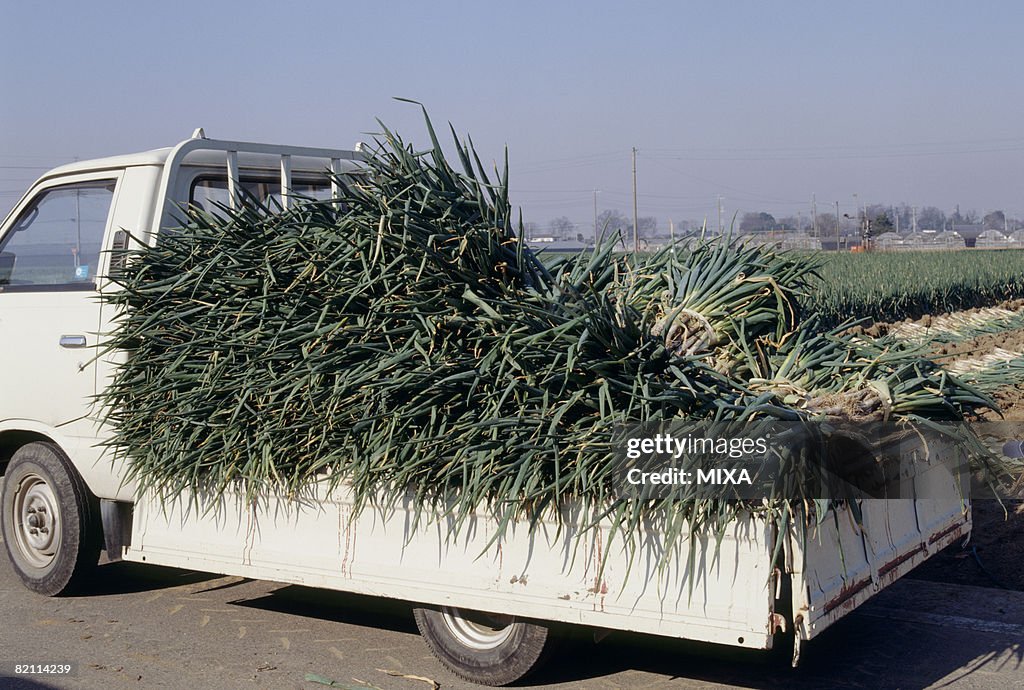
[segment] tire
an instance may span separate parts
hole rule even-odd
[[[5,547],[12,565],[26,587],[46,597],[71,593],[81,586],[97,565],[102,545],[102,529],[99,517],[99,506],[70,462],[57,445],[47,442],[34,442],[17,449],[7,467],[0,506],[0,521]]]
[[[437,609],[414,608],[414,615],[419,632],[436,658],[456,675],[465,680],[482,685],[503,686],[521,679],[535,669],[550,653],[553,637],[549,629],[540,625],[518,621],[514,617],[486,614],[449,607]]]

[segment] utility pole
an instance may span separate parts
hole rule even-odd
[[[857,193],[854,193],[853,196],[855,203],[856,210],[857,216],[857,223],[859,231],[863,238],[863,218],[860,212],[860,201]]]
[[[598,221],[597,198],[598,190],[593,190],[594,208],[594,231],[595,251],[601,243],[601,239],[599,233]]]
[[[672,219],[670,217],[669,221],[670,239],[670,243],[672,247],[672,252],[675,253],[675,243],[674,224]]]
[[[811,205],[812,221],[813,234],[815,237],[819,237],[817,221],[816,208],[816,195],[812,193],[812,207]]]
[[[917,208],[915,205],[912,209],[912,233],[917,234],[917,220],[916,216]]]
[[[838,252],[840,249],[840,226],[839,207],[839,203],[837,200],[835,203],[835,210],[836,208],[835,216],[836,224],[835,228],[836,232],[836,251]]]
[[[635,146],[632,149],[632,163],[633,185],[633,213],[634,225],[633,229],[634,239],[634,253],[639,253],[640,248],[638,226],[638,214],[637,191],[636,162],[636,156],[637,150]]]

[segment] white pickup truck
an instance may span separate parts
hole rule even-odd
[[[932,499],[860,500],[859,522],[848,508],[834,510],[806,539],[782,534],[784,549],[775,556],[776,526],[756,517],[736,522],[717,548],[710,536],[662,568],[655,567],[664,541],[654,531],[632,553],[620,541],[605,549],[609,527],[598,527],[581,540],[552,521],[533,530],[513,525],[502,539],[490,543],[498,524],[484,513],[455,538],[442,520],[414,525],[409,504],[384,512],[368,510],[351,519],[351,501],[343,490],[297,502],[278,497],[253,504],[229,495],[198,511],[192,495],[167,506],[135,491],[102,448],[105,432],[92,403],[117,363],[98,355],[99,334],[110,328],[111,311],[98,296],[117,287],[108,280],[113,249],[124,249],[132,236],[156,244],[162,229],[173,227],[183,205],[237,204],[243,190],[288,205],[293,194],[326,197],[334,192],[327,170],[342,174],[358,167],[359,152],[209,140],[200,131],[172,148],[70,164],[50,171],[36,182],[0,226],[0,458],[3,539],[13,567],[26,586],[44,595],[58,595],[84,582],[105,548],[107,557],[407,600],[416,604],[416,621],[431,650],[456,674],[479,683],[498,685],[516,681],[535,666],[548,646],[551,625],[574,624],[600,630],[624,630],[768,650],[780,631],[794,634],[795,650],[938,550],[970,533],[969,505],[952,475],[932,472],[914,478]]]

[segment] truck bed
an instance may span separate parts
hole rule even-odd
[[[679,544],[666,564],[658,565],[665,546],[657,529],[646,532],[634,550],[616,536],[606,554],[610,526],[603,525],[582,536],[551,521],[540,523],[532,535],[525,525],[510,525],[503,539],[492,541],[498,521],[484,513],[472,518],[455,534],[448,519],[415,521],[415,512],[408,503],[385,510],[368,508],[353,518],[351,495],[344,487],[330,495],[315,493],[301,502],[277,497],[250,504],[231,494],[213,501],[184,495],[168,505],[145,495],[135,505],[130,544],[122,554],[128,560],[511,615],[532,619],[646,633],[761,649],[771,648],[775,630],[795,628],[801,641],[811,639],[932,554],[970,532],[969,505],[953,476],[931,473],[913,480],[931,483],[928,495],[942,498],[859,501],[860,526],[849,507],[834,508],[801,539],[794,530],[785,536],[784,558],[773,564],[774,527],[755,515],[733,523],[716,549],[713,537],[700,537],[695,547]]]

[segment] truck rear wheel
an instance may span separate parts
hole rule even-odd
[[[459,677],[474,683],[495,686],[507,685],[521,679],[539,665],[551,647],[552,637],[549,629],[543,626],[516,620],[514,617],[468,611],[451,607],[436,609],[416,608],[414,614],[418,629],[434,656]]]
[[[49,442],[34,442],[17,449],[7,468],[2,494],[0,520],[5,547],[16,572],[28,588],[43,595],[52,596],[68,593],[81,584],[97,564],[102,546],[102,530],[99,519],[98,503],[59,447]]]

